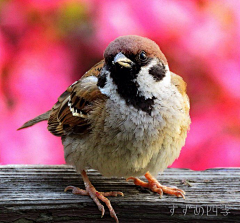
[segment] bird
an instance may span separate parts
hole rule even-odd
[[[162,52],[156,42],[148,38],[135,35],[126,35],[117,38],[108,44],[104,52],[104,58],[90,69],[78,80],[71,85],[59,96],[58,100],[50,110],[25,123],[20,129],[26,128],[45,120],[48,122],[48,129],[53,135],[61,137],[66,163],[74,166],[76,170],[83,178],[85,189],[72,186],[65,187],[65,191],[71,190],[75,194],[90,196],[104,216],[105,210],[101,202],[105,203],[109,210],[111,216],[118,222],[118,218],[107,196],[124,196],[121,191],[100,192],[93,186],[87,175],[87,169],[94,169],[100,172],[103,176],[112,177],[124,177],[127,181],[132,180],[135,184],[156,192],[161,196],[165,193],[179,197],[185,198],[185,192],[175,187],[168,187],[161,184],[157,181],[156,176],[159,172],[162,172],[178,158],[185,142],[191,121],[189,113],[190,107],[189,98],[186,92],[186,84],[182,77],[170,71],[166,57]],[[147,182],[142,181],[138,177],[145,175]]]

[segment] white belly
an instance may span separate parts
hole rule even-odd
[[[110,100],[106,104],[108,112],[101,124],[93,127],[93,132],[82,137],[72,135],[72,139],[68,138],[63,142],[65,146],[65,157],[67,162],[73,164],[78,171],[88,168],[92,168],[97,170],[102,174],[106,176],[116,176],[120,177],[139,176],[143,175],[148,171],[154,174],[162,171],[178,157],[181,149],[185,142],[187,132],[187,128],[190,122],[188,114],[184,113],[181,107],[181,101],[177,104],[168,100],[168,106],[164,106],[163,101],[158,101],[154,106],[151,117],[143,111],[139,111],[132,107],[126,107],[125,103],[120,99],[117,103]],[[75,137],[74,143],[70,143]],[[96,120],[100,118],[96,117]]]

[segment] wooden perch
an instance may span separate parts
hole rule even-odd
[[[123,192],[125,197],[110,197],[111,202],[118,216],[120,223],[137,222],[218,222],[240,222],[240,168],[229,168],[225,169],[210,169],[203,171],[193,171],[186,169],[166,169],[163,174],[158,176],[158,180],[164,185],[175,186],[186,191],[186,200],[172,196],[164,195],[161,200],[158,195],[136,186],[131,182],[126,182],[125,179],[103,177],[97,172],[92,170],[88,171],[89,177],[95,187],[100,191],[110,191],[114,190]],[[64,193],[64,188],[69,185],[73,185],[85,189],[80,175],[77,174],[71,166],[63,165],[59,166],[25,165],[9,165],[5,166],[0,166],[0,223],[12,222],[15,223],[34,223],[32,222],[47,223],[51,222],[58,223],[101,222],[116,223],[109,215],[107,207],[105,215],[102,219],[101,214],[94,203],[89,197],[74,195],[70,192]]]

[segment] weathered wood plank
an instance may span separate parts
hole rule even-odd
[[[216,222],[220,221],[229,222],[240,222],[240,168],[229,168],[225,169],[211,169],[204,171],[193,171],[186,169],[166,169],[163,174],[158,176],[158,180],[165,185],[176,186],[186,191],[186,200],[170,196],[164,195],[162,199],[157,195],[134,185],[130,182],[126,182],[125,179],[111,178],[102,177],[97,171],[90,170],[88,174],[94,186],[100,191],[108,191],[115,190],[124,192],[125,197],[111,197],[110,199],[121,223],[126,222]],[[96,206],[89,197],[75,195],[63,192],[64,188],[69,185],[84,187],[81,177],[76,173],[72,167],[65,165],[58,166],[9,165],[5,166],[0,166],[0,223],[12,222],[16,223],[49,222],[68,222],[72,223],[79,222],[115,222],[109,215],[107,208],[105,216],[101,219],[100,214]]]

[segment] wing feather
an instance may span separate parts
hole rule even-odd
[[[53,107],[51,111],[50,116],[48,120],[48,130],[53,134],[57,136],[62,136],[71,133],[84,133],[89,131],[90,125],[87,118],[89,113],[93,110],[95,105],[98,100],[105,100],[106,96],[101,93],[97,86],[97,78],[104,64],[104,59],[87,71],[82,78],[75,82],[70,86],[67,89],[58,99],[57,103]]]
[[[184,104],[185,112],[189,113],[190,106],[189,99],[186,92],[187,85],[185,81],[184,82],[183,78],[176,74],[172,72],[171,73],[171,82],[178,90],[182,95],[184,98]]]

